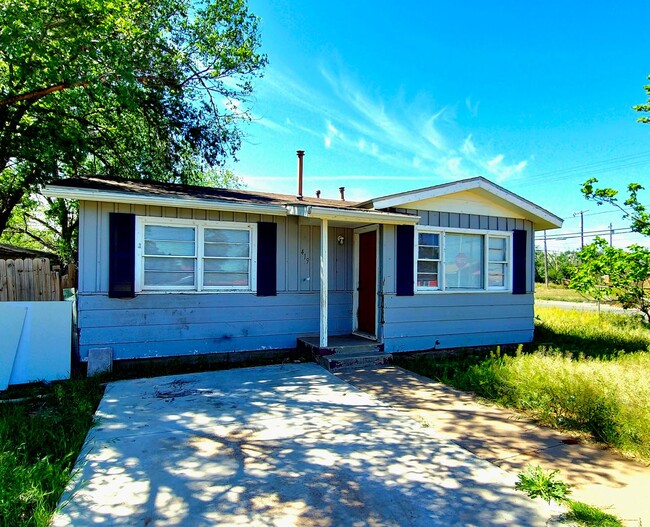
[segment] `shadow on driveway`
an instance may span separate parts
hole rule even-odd
[[[294,364],[116,382],[109,385],[98,410],[99,425],[90,432],[72,489],[74,494],[55,519],[53,526],[209,526],[217,525],[284,526],[428,526],[546,525],[551,512],[544,502],[532,501],[514,489],[514,477],[423,427],[399,411],[390,408],[312,364]]]

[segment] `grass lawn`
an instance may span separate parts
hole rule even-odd
[[[44,386],[11,387],[7,392],[0,392],[0,527],[47,527],[68,481],[76,459],[83,445],[85,437],[93,422],[93,415],[103,393],[102,381],[231,368],[233,364],[226,362],[213,363],[206,361],[187,362],[178,360],[154,364],[134,365],[133,369],[112,374],[103,378],[75,379]],[[252,359],[236,364],[242,367],[280,363],[282,358]]]
[[[23,526],[28,527],[49,525],[52,514],[69,479],[71,470],[92,422],[92,417],[103,391],[99,381],[92,379],[66,381],[43,387],[32,387],[27,390],[11,390],[4,394],[0,406],[0,526],[5,527]],[[7,403],[7,398],[13,395],[20,401]]]
[[[522,410],[546,425],[589,433],[596,439],[641,459],[650,460],[650,371],[650,326],[634,316],[571,311],[537,306],[536,343],[511,354],[501,353],[498,348],[491,352],[449,356],[395,356],[396,363],[411,370],[504,405]]]
[[[550,283],[548,289],[543,283],[535,283],[535,299],[540,300],[550,300],[576,302],[589,302],[593,300],[586,298],[576,291],[568,288],[568,287],[561,285]]]

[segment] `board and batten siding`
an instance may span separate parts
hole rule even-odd
[[[320,241],[320,226],[300,225],[299,218],[179,208],[118,204],[83,201],[80,205],[79,255],[81,264],[78,294],[80,355],[85,360],[90,348],[110,346],[116,359],[125,359],[207,353],[294,348],[297,336],[316,335],[319,329]],[[108,297],[109,215],[112,211],[151,217],[183,218],[200,220],[277,223],[277,296],[261,297],[254,293],[208,292],[141,293],[130,299],[113,299]],[[330,292],[329,325],[331,334],[346,334],[352,331],[352,230],[340,228],[329,228],[329,288]],[[347,242],[341,246],[335,241],[340,234]]]
[[[319,291],[320,277],[320,226],[300,225],[299,218],[205,210],[81,201],[80,207],[79,257],[84,266],[79,271],[79,293],[108,293],[109,227],[109,212],[129,213],[141,216],[255,223],[260,221],[277,223],[277,292],[306,291]],[[352,248],[353,230],[331,227],[328,232],[329,248],[329,291],[352,291]],[[344,236],[345,244],[339,245],[336,239],[340,235]]]
[[[416,293],[412,296],[396,296],[396,230],[394,226],[383,225],[383,250],[381,255],[383,272],[382,335],[386,352],[410,351],[529,342],[533,339],[534,321],[534,225],[528,220],[493,216],[419,210],[394,209],[398,212],[420,215],[420,225],[454,229],[469,229],[511,232],[516,229],[526,231],[526,294],[513,294],[509,292],[460,292]]]
[[[80,295],[79,302],[80,357],[85,360],[90,348],[111,346],[115,359],[126,359],[273,349],[287,349],[296,347],[296,336],[317,335],[319,326],[319,294],[294,292],[259,298],[253,294],[227,293],[141,294],[132,299],[111,299],[104,295]],[[351,332],[352,310],[352,292],[329,292],[329,325],[331,334],[346,334]]]

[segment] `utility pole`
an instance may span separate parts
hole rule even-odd
[[[545,282],[545,286],[547,290],[549,286],[548,267],[548,260],[547,239],[547,232],[548,231],[544,230],[544,262]]]
[[[580,230],[581,244],[581,248],[584,248],[584,220],[583,216],[585,212],[589,212],[586,210],[581,210],[579,211],[574,213],[573,216],[575,217],[580,214]]]
[[[613,227],[611,222],[609,225],[609,244],[611,248],[613,245]]]

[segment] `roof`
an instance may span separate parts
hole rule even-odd
[[[414,215],[357,208],[358,203],[354,202],[308,197],[299,198],[291,195],[258,192],[240,189],[225,189],[141,180],[117,179],[109,179],[93,177],[62,179],[45,186],[42,191],[45,196],[61,198],[104,202],[207,209],[281,216],[291,215],[317,219],[324,219],[346,223],[362,223],[413,224],[419,222],[419,217]]]
[[[478,177],[380,197],[360,203],[341,200],[335,200],[251,191],[246,189],[227,189],[139,180],[87,177],[59,180],[43,188],[43,194],[53,197],[93,201],[220,210],[284,216],[291,215],[345,222],[408,224],[418,223],[419,218],[414,212],[407,214],[393,211],[400,208],[414,209],[419,201],[434,200],[469,192],[484,199],[517,217],[532,221],[536,230],[557,228],[562,225],[562,219],[552,213],[482,177]],[[467,205],[467,213],[472,212]]]
[[[53,260],[58,261],[58,256],[52,253],[29,248],[22,247],[1,243],[0,244],[0,259],[9,259],[40,258],[47,258]]]
[[[526,199],[482,177],[475,177],[462,180],[375,198],[358,204],[359,208],[372,208],[377,210],[407,207],[411,204],[427,200],[433,200],[466,192],[472,192],[477,195],[489,198],[492,202],[496,203],[508,209],[533,222],[536,230],[550,229],[562,227],[563,220],[556,215]]]
[[[59,180],[47,186],[96,191],[101,193],[110,192],[119,192],[135,196],[144,195],[190,199],[197,199],[216,200],[234,203],[246,203],[281,206],[288,205],[312,205],[339,208],[348,208],[356,206],[357,202],[309,197],[298,198],[294,195],[258,192],[245,189],[229,189],[161,182],[148,180],[112,179],[93,177],[84,177]]]

